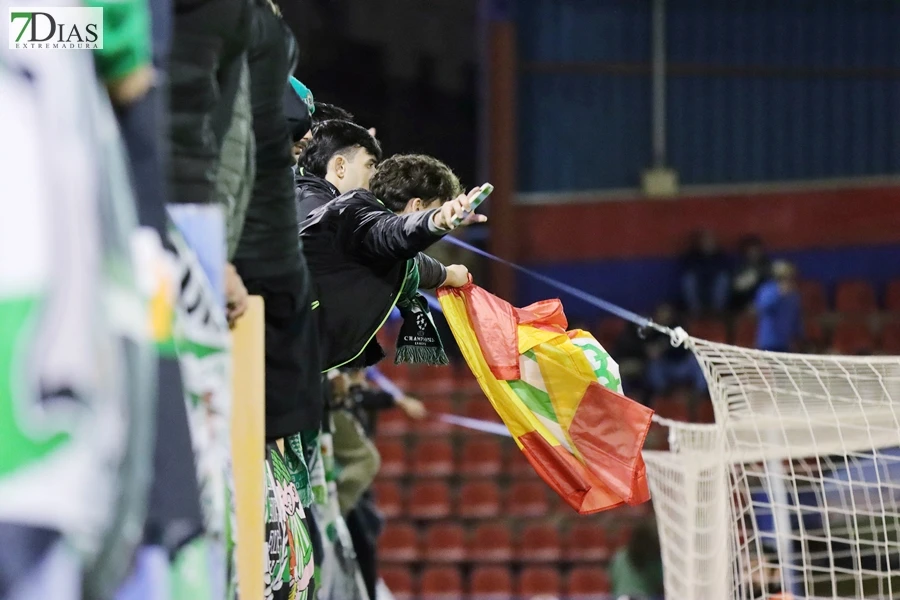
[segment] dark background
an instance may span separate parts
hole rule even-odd
[[[298,39],[302,55],[295,75],[311,89],[316,99],[344,107],[353,113],[360,124],[375,128],[386,154],[419,152],[432,155],[448,163],[468,186],[476,185],[478,78],[474,0],[412,2],[401,0],[297,0],[280,4],[283,14]]]

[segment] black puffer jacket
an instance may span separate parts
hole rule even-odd
[[[446,278],[446,270],[440,262],[420,253],[442,238],[443,233],[431,231],[429,221],[436,210],[422,211],[405,215],[397,215],[388,210],[370,191],[360,189],[345,194],[312,212],[299,228],[303,251],[313,279],[314,295],[320,303],[317,309],[324,370],[342,366],[367,367],[383,358],[384,354],[374,337],[398,301],[406,279],[406,260],[417,259],[420,276],[420,288],[432,288],[440,286]]]
[[[252,0],[176,0],[175,5],[169,75],[170,116],[172,203],[213,203],[218,163],[223,139],[230,123],[240,78],[242,58],[250,38]]]
[[[297,58],[296,42],[286,24],[263,2],[257,1],[253,13],[250,46],[248,52],[254,137],[256,145],[256,177],[250,203],[246,213],[242,235],[234,257],[242,276],[271,276],[294,272],[300,268],[300,253],[297,242],[298,219],[294,202],[292,171],[293,161],[289,129],[283,108],[284,87],[295,66]]]

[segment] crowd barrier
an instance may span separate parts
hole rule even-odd
[[[241,596],[250,600],[261,595],[249,594],[247,590],[264,590],[265,557],[263,550],[265,539],[265,418],[264,414],[265,380],[264,305],[261,297],[251,296],[246,314],[239,320],[233,331],[232,370],[233,401],[231,435],[233,468],[236,494],[237,534],[237,557]]]

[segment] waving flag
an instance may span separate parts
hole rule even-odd
[[[617,364],[590,334],[580,330],[566,331],[567,323],[560,300],[540,301],[521,310],[471,284],[461,288],[440,288],[440,304],[466,361],[486,395],[536,472],[573,508],[584,515],[605,510],[624,504],[633,505],[648,501],[649,493],[641,450],[651,423],[651,410],[623,396]]]

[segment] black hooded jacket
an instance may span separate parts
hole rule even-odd
[[[428,226],[435,209],[398,216],[387,209],[370,191],[359,189],[347,193],[313,211],[300,225],[300,236],[304,254],[312,276],[315,297],[319,300],[318,312],[324,370],[345,366],[365,368],[385,357],[375,338],[401,296],[406,280],[406,261],[412,258],[417,261],[420,277],[419,287],[426,289],[440,287],[446,278],[446,270],[442,264],[421,252],[443,237],[444,233],[434,231]]]

